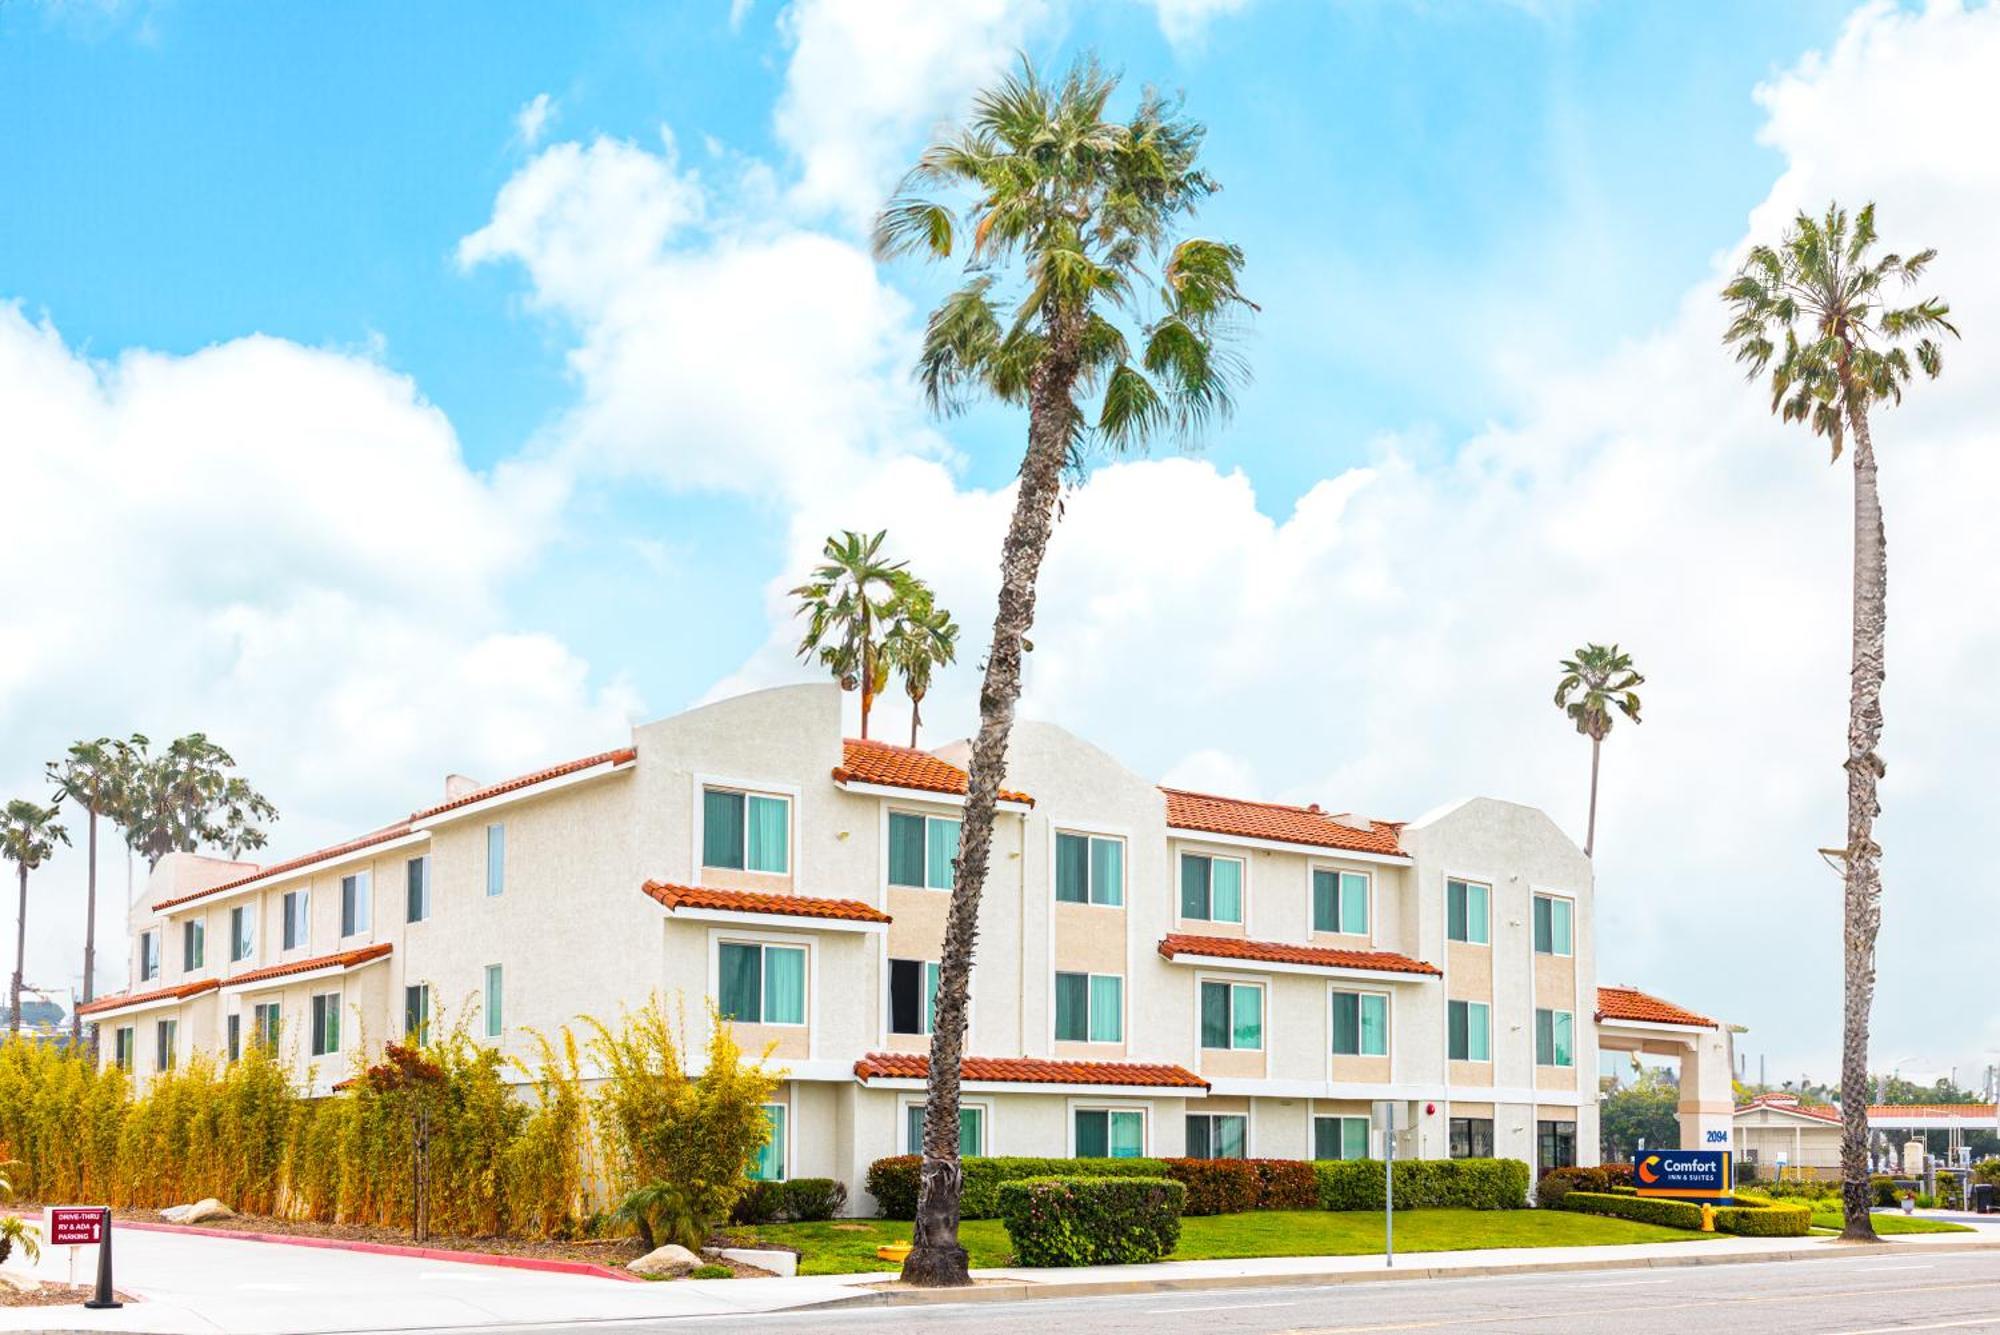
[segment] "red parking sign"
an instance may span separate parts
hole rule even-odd
[[[108,1212],[104,1207],[90,1206],[50,1206],[46,1213],[45,1241],[50,1245],[65,1246],[96,1245],[102,1243],[104,1225]]]

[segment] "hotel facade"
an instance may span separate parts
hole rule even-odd
[[[696,1043],[713,998],[745,1051],[784,1069],[760,1175],[840,1178],[863,1214],[868,1163],[915,1149],[934,991],[966,781],[963,743],[928,752],[842,737],[840,691],[830,683],[763,690],[634,728],[629,745],[493,785],[453,777],[438,804],[342,844],[267,867],[182,854],[164,859],[131,912],[131,986],[86,1007],[103,1059],[146,1077],[203,1049],[225,1056],[271,1041],[318,1093],[348,1075],[357,1048],[450,1014],[469,1017],[474,1037],[526,1058],[528,1033],[678,996]],[[1026,721],[1016,727],[994,838],[971,983],[961,1142],[966,1154],[1355,1157],[1381,1153],[1365,1120],[1376,1099],[1405,1105],[1399,1157],[1502,1156],[1544,1167],[1597,1161],[1599,1049],[1681,1055],[1684,1143],[1731,1130],[1728,1028],[1636,990],[1596,985],[1591,863],[1542,811],[1486,797],[1461,801],[1409,823],[1163,788],[1063,728]]]

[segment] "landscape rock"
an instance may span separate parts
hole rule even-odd
[[[195,1203],[164,1208],[158,1212],[166,1222],[183,1225],[196,1224],[209,1220],[233,1218],[235,1212],[215,1198],[206,1198]]]
[[[668,1244],[628,1263],[627,1268],[630,1272],[647,1277],[682,1277],[701,1264],[701,1258],[687,1249],[675,1244]]]
[[[738,1248],[725,1248],[720,1251],[721,1256],[737,1263],[757,1268],[777,1276],[790,1277],[797,1274],[798,1257],[797,1253],[785,1250]]]

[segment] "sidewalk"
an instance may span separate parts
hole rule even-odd
[[[1717,1238],[1665,1244],[1426,1253],[1402,1257],[1390,1271],[1379,1256],[1279,1258],[1101,1267],[1062,1271],[1006,1269],[975,1272],[985,1282],[969,1290],[921,1291],[875,1288],[894,1274],[634,1284],[599,1278],[201,1236],[131,1231],[116,1236],[118,1288],[143,1300],[116,1311],[93,1312],[76,1307],[6,1309],[0,1324],[20,1330],[148,1331],[168,1335],[302,1335],[351,1330],[492,1329],[516,1324],[752,1314],[802,1309],[1001,1301],[1230,1287],[1308,1285],[1504,1274],[1853,1258],[1856,1252],[1829,1239]],[[1989,1226],[1974,1234],[1911,1235],[1885,1243],[1901,1251],[2000,1249],[2000,1228]],[[60,1282],[67,1277],[67,1252],[50,1248],[33,1273]],[[79,1257],[79,1279],[88,1279],[95,1259],[86,1247]]]

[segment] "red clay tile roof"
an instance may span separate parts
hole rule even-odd
[[[76,1007],[76,1014],[80,1016],[161,1000],[188,998],[220,987],[219,979],[210,978],[157,989],[142,993],[123,993],[100,997]]]
[[[1400,823],[1371,821],[1367,832],[1351,827],[1317,808],[1244,800],[1163,787],[1167,802],[1167,825],[1172,828],[1391,856],[1403,856],[1399,840]]]
[[[1892,1120],[1902,1118],[1944,1119],[1954,1117],[1965,1119],[1992,1121],[1999,1115],[1994,1104],[1928,1104],[1924,1105],[1871,1105],[1867,1111],[1871,1120]]]
[[[1633,988],[1612,986],[1598,988],[1596,1018],[1601,1021],[1607,1019],[1706,1027],[1719,1027],[1716,1021]]]
[[[1146,1088],[1208,1089],[1208,1081],[1177,1065],[1094,1061],[967,1057],[961,1063],[961,1080],[971,1083],[1023,1083],[1108,1086]],[[854,1064],[856,1079],[926,1079],[929,1057],[920,1054],[871,1053]]]
[[[642,887],[643,892],[671,911],[681,907],[800,917],[810,917],[885,924],[891,921],[890,915],[863,902],[782,894],[684,886],[649,880]]]
[[[843,763],[832,771],[834,780],[841,783],[854,782],[963,796],[969,791],[968,773],[928,752],[871,740],[845,739],[843,743]],[[1032,806],[1034,800],[1027,794],[1002,788],[999,793],[1000,800]]]
[[[350,969],[387,956],[393,951],[391,943],[378,943],[372,945],[327,955],[268,967],[229,977],[221,980],[224,985],[231,987],[301,974],[328,968]]]
[[[636,758],[636,750],[624,747],[556,765],[479,789],[446,802],[417,811],[409,817],[365,835],[261,868],[251,873],[208,888],[154,903],[153,911],[162,911],[326,860],[342,857],[408,834],[415,822],[464,806],[600,765],[628,763]]]
[[[1830,1105],[1802,1103],[1796,1095],[1768,1093],[1755,1097],[1743,1104],[1738,1105],[1735,1111],[1740,1114],[1763,1108],[1781,1112],[1792,1113],[1817,1120],[1837,1123],[1840,1119],[1839,1109]]]
[[[1340,968],[1441,976],[1441,970],[1431,964],[1395,953],[1254,941],[1228,937],[1170,933],[1159,942],[1158,953],[1169,961],[1182,954],[1331,968]]]

